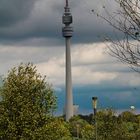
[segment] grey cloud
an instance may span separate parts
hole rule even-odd
[[[65,48],[61,47],[58,49],[57,49],[58,47],[57,46],[51,47],[32,47],[30,46],[26,47],[18,45],[20,46],[16,47],[18,46],[1,46],[0,44],[0,67],[1,67],[0,71],[0,75],[7,74],[8,69],[9,70],[16,65],[20,64],[22,62],[26,62],[24,63],[30,62],[34,62],[32,63],[37,64],[42,62],[46,62],[53,57],[56,57],[63,53],[64,49]],[[53,51],[56,50],[58,51]]]
[[[9,41],[9,42],[13,41],[13,42],[25,40],[27,39],[28,40],[32,38],[48,37],[49,38],[56,38],[56,36],[60,36],[60,31],[57,31],[61,28],[57,29],[58,25],[55,21],[58,17],[56,11],[53,15],[52,8],[51,10],[52,6],[51,6],[53,2],[51,1],[46,1],[42,0],[34,2],[35,3],[34,8],[30,6],[34,6],[33,5],[33,1],[31,0],[28,2],[20,3],[20,4],[24,4],[23,9],[21,9],[19,13],[11,10],[13,8],[11,8],[8,12],[6,8],[2,8],[7,11],[5,11],[5,17],[4,16],[4,15],[0,17],[2,22],[1,21],[0,28],[0,35],[1,41],[5,41],[3,42]],[[9,24],[9,26],[3,27],[2,25],[3,23],[8,24]],[[14,4],[9,3],[10,6],[12,7]],[[15,1],[16,5],[19,5],[19,2],[16,3],[16,1]],[[25,8],[27,5],[28,9],[26,10]],[[11,15],[9,15],[9,12],[11,12]],[[18,24],[13,24],[15,22]],[[30,17],[28,17],[29,15],[30,14]],[[60,18],[62,17],[60,16],[59,16]],[[56,20],[58,21],[60,19]],[[5,21],[4,18],[6,19]]]
[[[23,0],[13,0],[8,3],[9,6],[5,6],[8,1],[9,0],[2,0],[0,5],[4,8],[0,8],[3,14],[4,15],[0,15],[0,21],[2,21],[0,24],[0,34],[1,42],[5,42],[10,43],[12,42],[16,44],[16,43],[24,40],[24,42],[31,40],[35,38],[46,38],[46,40],[50,39],[51,43],[56,45],[57,43],[52,41],[53,39],[58,40],[61,44],[62,46],[62,41],[63,41],[61,32],[62,28],[62,16],[64,9],[64,2],[63,0],[59,1],[53,0],[38,0],[40,1],[32,0],[25,1]],[[84,0],[77,0],[75,1],[70,1],[70,5],[74,20],[73,25],[74,29],[74,33],[73,42],[76,43],[85,43],[89,42],[100,41],[100,37],[98,36],[102,36],[106,33],[110,33],[108,34],[112,35],[112,30],[109,26],[94,15],[91,11],[91,9],[97,8],[98,9],[102,12],[102,8],[101,10],[102,5],[106,4],[104,0],[103,0],[99,2],[98,0],[94,1]],[[110,8],[114,8],[113,2],[108,1],[113,6]],[[3,27],[3,25],[7,25],[5,24],[9,24],[9,26]],[[38,42],[39,46],[42,46],[41,42]]]
[[[28,17],[30,13],[35,2],[35,0],[9,0],[11,1],[7,0],[0,0],[0,26],[3,27],[12,25]]]

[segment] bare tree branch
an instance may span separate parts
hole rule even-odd
[[[140,1],[138,0],[115,0],[115,1],[118,5],[120,7],[116,12],[112,13],[111,13],[107,10],[105,6],[103,6],[104,10],[107,15],[107,17],[104,16],[100,14],[94,10],[91,11],[98,16],[100,18],[104,20],[108,23],[114,28],[118,30],[124,34],[124,38],[123,39],[119,39],[116,41],[110,38],[104,40],[108,42],[111,42],[111,45],[108,46],[109,50],[109,54],[114,57],[129,65],[134,71],[140,72]]]

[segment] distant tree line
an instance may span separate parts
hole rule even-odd
[[[98,111],[96,118],[97,124],[97,130],[98,140],[140,140],[140,115],[136,115],[132,112],[128,111],[122,112],[120,115],[116,116],[114,111],[111,109],[104,109],[106,110],[102,110]],[[88,116],[80,116],[82,119],[87,121],[90,125],[93,124],[94,131],[93,132],[92,130],[93,134],[92,138],[88,138],[90,139],[88,140],[95,139],[95,128],[94,121],[94,117],[92,114]]]

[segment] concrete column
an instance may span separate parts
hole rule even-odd
[[[70,42],[70,37],[66,37],[66,107],[65,105],[66,109],[65,107],[66,115],[66,121],[70,121],[69,120],[73,115],[73,102],[72,87],[72,82],[71,67],[71,57]]]

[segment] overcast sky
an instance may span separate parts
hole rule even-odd
[[[122,108],[129,108],[131,104],[137,107],[135,108],[140,108],[139,97],[140,99],[139,90],[140,80],[139,75],[131,70],[125,65],[108,55],[105,44],[102,42],[102,38],[106,35],[113,35],[113,31],[111,27],[102,20],[101,20],[93,14],[91,10],[94,9],[104,14],[103,5],[110,11],[110,13],[116,10],[118,6],[111,0],[70,0],[70,5],[73,18],[74,35],[72,39],[72,66],[74,98],[75,104],[80,104],[80,110],[91,110],[91,96],[98,96],[100,100],[100,107],[112,107],[117,109]],[[65,52],[64,39],[62,36],[62,15],[64,11],[64,7],[65,1],[63,0],[9,0],[0,0],[0,75],[6,75],[7,71],[14,66],[16,66],[22,62],[32,62],[36,65],[38,70],[42,75],[46,75],[50,83],[52,83],[56,91],[56,95],[58,96],[59,109],[63,107],[64,102],[65,70]]]

